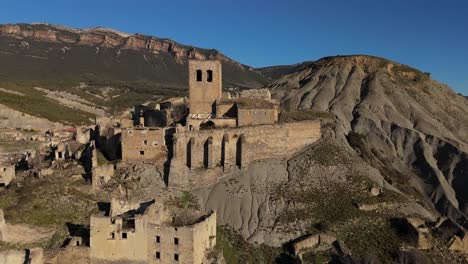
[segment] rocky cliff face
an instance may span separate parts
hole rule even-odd
[[[160,54],[162,53],[169,54],[175,58],[177,62],[181,63],[185,60],[190,59],[201,59],[199,60],[214,59],[234,63],[241,67],[240,64],[228,58],[216,50],[205,50],[179,44],[169,39],[160,39],[155,37],[138,34],[132,35],[116,31],[111,29],[101,28],[77,29],[47,24],[7,24],[5,25],[0,25],[0,36],[11,37],[23,40],[32,40],[44,42],[59,43],[67,45],[78,45],[98,47],[138,50],[142,50],[150,52],[154,54]]]
[[[180,44],[172,40],[137,34],[128,34],[104,28],[77,29],[47,24],[8,24],[0,26],[0,81],[46,80],[50,81],[65,80],[72,80],[76,83],[80,82],[105,84],[103,86],[117,84],[121,87],[134,89],[137,93],[148,92],[153,95],[177,96],[183,94],[187,88],[187,60],[192,59],[206,60],[211,59],[221,60],[223,68],[223,83],[225,87],[257,88],[266,84],[267,80],[262,74],[249,67],[227,57],[215,49],[206,49]]]
[[[287,110],[303,110],[310,109],[335,115],[337,122],[335,130],[338,140],[353,148],[366,160],[381,172],[387,180],[404,190],[414,189],[442,213],[446,213],[464,223],[468,212],[468,197],[465,190],[468,182],[468,101],[454,92],[447,86],[434,81],[426,74],[404,65],[380,58],[365,56],[326,57],[300,70],[279,79],[269,86],[275,97],[281,100],[282,107]]]

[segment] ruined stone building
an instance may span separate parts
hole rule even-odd
[[[15,165],[0,165],[0,188],[3,187],[7,187],[15,177],[16,176],[15,169]]]
[[[244,97],[234,99],[223,97],[222,88],[222,69],[220,61],[205,61],[189,60],[189,113],[187,119],[188,130],[197,130],[207,128],[214,128],[237,127],[250,125],[273,124],[278,121],[278,104],[271,100],[271,94],[265,92],[265,96],[257,96],[256,92],[244,93]],[[247,96],[255,94],[252,98]]]
[[[167,156],[166,137],[166,129],[162,128],[135,128],[131,129],[122,129],[122,160],[155,160],[163,158],[164,160]]]
[[[55,160],[76,160],[80,159],[82,152],[84,148],[84,145],[79,143],[75,141],[65,141],[67,142],[62,142],[54,146],[54,154]]]
[[[113,200],[110,210],[91,217],[90,232],[90,255],[91,263],[99,263],[104,260],[109,261],[128,261],[134,263],[203,263],[208,250],[214,248],[216,241],[216,212],[205,215],[198,211],[187,209],[170,209],[159,203],[152,203],[132,204],[126,201]]]
[[[167,103],[162,107],[157,104],[157,112],[164,108],[165,114],[154,115],[152,121],[146,118],[147,107],[139,106],[135,108],[136,115],[134,121],[138,126],[122,129],[122,161],[145,161],[169,167],[167,184],[183,186],[192,186],[200,184],[211,184],[220,176],[234,168],[241,169],[251,162],[267,158],[275,158],[290,155],[315,142],[321,135],[319,121],[308,121],[285,123],[278,123],[279,108],[278,103],[271,99],[271,94],[268,89],[248,90],[238,92],[233,96],[222,93],[222,67],[220,61],[205,61],[189,60],[189,68],[188,81],[189,91],[188,110],[183,121],[175,125],[172,118],[169,123],[166,118],[173,116],[174,102]]]

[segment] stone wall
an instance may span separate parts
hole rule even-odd
[[[43,264],[44,262],[44,256],[43,249],[41,248],[31,248],[33,249],[13,250],[0,251],[0,263],[9,264],[26,264],[24,263],[33,264]]]
[[[301,122],[278,124],[219,129],[192,131],[178,131],[175,136],[169,178],[169,184],[191,186],[191,183],[198,181],[211,175],[210,171],[217,170],[222,172],[233,166],[241,168],[252,161],[261,160],[267,158],[277,158],[290,155],[313,143],[320,138],[321,133],[319,121],[305,121]]]
[[[278,119],[278,110],[277,108],[269,109],[244,109],[240,108],[242,109],[238,109],[238,126],[246,126],[266,124],[273,124],[277,123]]]
[[[199,217],[193,218],[193,222],[181,226],[173,225],[172,220],[175,212],[170,212],[161,204],[153,204],[141,215],[135,215],[135,228],[125,229],[123,217],[113,216],[95,215],[91,217],[90,252],[91,263],[101,263],[105,260],[109,261],[139,263],[202,263],[207,249],[212,249],[216,243],[216,212],[206,215],[200,212]],[[134,204],[117,204],[112,207],[119,207],[123,210],[127,209],[134,210]],[[117,201],[113,200],[112,205]]]
[[[107,164],[109,165],[104,165],[93,167],[92,172],[92,188],[94,191],[99,190],[101,189],[103,185],[107,183],[113,176],[115,171],[114,170],[114,165],[112,164]]]
[[[15,167],[14,165],[10,165],[6,166],[4,165],[0,165],[0,187],[7,187],[15,177]]]
[[[190,100],[189,105],[190,113],[213,113],[213,106],[216,100],[220,99],[222,95],[222,69],[221,62],[212,60],[210,61],[189,60],[189,96]],[[208,79],[208,71],[212,72],[211,80]],[[201,79],[197,79],[197,77],[201,77]]]
[[[134,261],[131,263],[147,263],[147,237],[145,231],[144,222],[140,217],[136,217],[134,230],[122,230],[122,218],[117,218],[113,223],[111,218],[106,216],[91,216],[90,227],[90,255],[91,263],[101,263],[102,260],[115,261],[119,261],[123,260],[128,261]]]
[[[269,89],[265,88],[261,89],[254,89],[242,90],[240,93],[240,97],[243,98],[258,99],[267,100],[271,100],[271,93]]]
[[[110,160],[121,159],[121,133],[122,129],[117,127],[110,127],[102,125],[97,125],[94,130],[92,134],[92,138],[95,142],[95,146]]]
[[[131,160],[142,160],[153,161],[157,160],[166,159],[167,155],[167,148],[165,144],[165,129],[152,129],[148,128],[144,129],[136,129],[122,129],[122,160],[126,161]]]
[[[77,131],[75,138],[76,141],[81,144],[86,144],[90,142],[91,138],[91,129],[86,127],[79,127],[78,126]]]
[[[216,102],[216,116],[217,118],[228,117],[237,117],[237,108],[236,104],[234,100],[219,100],[217,101]]]
[[[216,212],[213,212],[203,220],[192,225],[186,226],[176,227],[169,225],[163,225],[159,226],[155,225],[149,225],[148,236],[148,257],[149,263],[175,263],[176,254],[179,263],[201,263],[207,250],[213,248],[216,244]]]
[[[144,122],[144,126],[147,127],[165,127],[169,125],[171,117],[169,111],[163,110],[147,110],[143,112]]]

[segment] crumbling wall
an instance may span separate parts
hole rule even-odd
[[[240,108],[242,109],[238,109],[238,126],[247,126],[256,125],[269,124],[273,124],[277,123],[278,119],[278,108],[264,109],[246,109]]]
[[[0,187],[7,187],[16,176],[15,173],[15,166],[13,165],[0,165]]]
[[[138,202],[133,202],[127,199],[123,199],[112,197],[111,202],[110,214],[112,218],[113,217],[123,214],[129,211],[138,209],[140,207],[140,203]]]
[[[236,166],[241,168],[253,161],[269,158],[277,158],[290,155],[313,143],[320,138],[321,133],[319,121],[305,121],[301,122],[278,124],[219,129],[192,131],[180,131],[175,136],[173,150],[173,158],[170,165],[169,184],[181,185],[185,185],[210,175],[210,171],[222,168],[221,171],[229,169],[230,166]]]
[[[55,160],[62,160],[66,159],[67,153],[66,145],[63,143],[61,143],[57,145],[54,152]]]
[[[121,128],[112,127],[96,126],[94,133],[93,139],[95,140],[95,146],[110,160],[115,160],[121,157]]]
[[[122,160],[149,160],[153,161],[158,160],[165,160],[167,157],[167,148],[165,144],[165,129],[124,129],[122,133]]]
[[[135,220],[135,228],[132,230],[124,230],[122,227],[122,219],[118,218],[114,220],[106,216],[91,216],[90,227],[90,255],[91,263],[101,263],[104,261],[126,261],[134,263],[147,263],[147,237],[142,219],[138,217]]]
[[[105,165],[102,165],[94,167],[93,166],[92,173],[92,189],[95,191],[100,190],[102,187],[104,185],[110,181],[114,174],[115,173],[113,164],[109,164]]]
[[[240,161],[247,163],[256,160],[264,159],[266,157],[273,158],[292,154],[303,147],[316,141],[320,136],[320,121],[305,121],[302,122],[232,128],[178,132],[175,137],[174,160],[190,166],[187,167],[195,168],[204,167],[206,159],[213,159],[215,165],[236,164]],[[211,140],[213,156],[205,157],[207,144],[209,139]],[[186,162],[188,157],[192,159]]]
[[[217,101],[216,102],[216,116],[217,118],[228,117],[237,117],[237,109],[236,104],[234,100],[219,100]]]
[[[79,127],[78,126],[77,131],[75,138],[76,141],[81,144],[86,144],[90,142],[91,138],[91,129],[89,128],[83,127]]]
[[[148,257],[149,263],[175,263],[175,256],[177,253],[178,263],[201,263],[208,249],[212,249],[216,244],[216,212],[212,212],[209,216],[194,224],[186,226],[182,226],[162,225],[163,226],[151,225],[148,226]],[[156,258],[159,252],[159,259]]]
[[[170,112],[165,110],[147,110],[143,112],[144,122],[144,127],[165,127],[169,125],[170,121]]]
[[[269,89],[265,88],[262,89],[254,89],[242,90],[240,93],[240,98],[261,99],[264,100],[271,100],[271,93]]]
[[[194,246],[193,259],[193,263],[202,263],[207,250],[212,249],[216,246],[216,218],[217,220],[216,212],[212,212],[208,217],[201,222],[195,224],[189,227],[193,228]]]

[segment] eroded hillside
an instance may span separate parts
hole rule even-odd
[[[311,109],[315,111],[331,113],[336,116],[337,122],[336,132],[338,140],[353,148],[366,160],[383,174],[387,180],[409,192],[414,189],[433,204],[440,212],[449,214],[464,224],[468,210],[468,201],[464,190],[468,176],[468,101],[454,92],[447,86],[434,81],[425,73],[401,64],[380,58],[365,56],[345,56],[324,58],[297,72],[282,77],[269,86],[276,98],[280,99],[283,108],[290,111]]]

